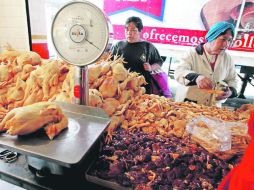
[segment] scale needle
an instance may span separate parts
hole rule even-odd
[[[85,39],[86,41],[95,47],[99,50],[100,50],[97,46],[93,44],[93,42],[88,41],[90,40]]]

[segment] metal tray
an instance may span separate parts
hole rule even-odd
[[[132,188],[130,187],[126,187],[122,186],[119,184],[118,183],[105,180],[102,179],[95,176],[94,176],[87,174],[86,175],[86,180],[88,181],[104,187],[107,188],[113,189],[116,190],[132,190]]]
[[[131,190],[134,189],[130,187],[126,187],[122,186],[116,182],[110,181],[105,180],[90,174],[91,170],[92,170],[96,160],[94,160],[88,167],[85,173],[85,179],[88,181],[98,185],[102,186],[106,188],[117,190]]]
[[[5,133],[0,135],[0,147],[6,148],[10,150],[16,151],[20,153],[25,155],[34,157],[55,163],[68,168],[72,167],[74,165],[79,163],[82,159],[88,153],[90,149],[93,145],[99,138],[107,126],[110,121],[110,119],[102,109],[87,106],[64,103],[56,102],[62,109],[68,118],[69,123],[67,129],[61,132],[58,136],[51,140],[45,135],[47,134],[35,133],[24,136],[11,136]]]

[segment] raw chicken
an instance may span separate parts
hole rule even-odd
[[[13,135],[24,135],[32,133],[47,125],[48,125],[45,130],[49,138],[52,139],[61,132],[64,128],[68,127],[68,120],[64,114],[59,106],[52,102],[41,102],[18,108],[12,110],[5,116],[3,120],[0,124],[0,131],[7,131],[8,134]]]
[[[26,64],[29,64],[35,66],[33,65],[37,65],[41,64],[41,58],[39,54],[35,52],[31,51],[25,51],[27,52],[23,52],[18,56],[17,57],[17,61],[18,65],[22,65],[22,66]]]
[[[26,85],[26,84],[23,80],[22,81],[19,77],[14,87],[10,87],[8,90],[7,95],[8,104],[9,104],[16,101],[22,100],[24,97],[24,93]]]
[[[101,86],[99,88],[100,93],[102,94],[103,98],[111,98],[115,96],[117,92],[118,86],[118,81],[115,80],[113,76],[106,78],[103,82]]]
[[[22,53],[21,52],[13,50],[4,50],[0,55],[0,62],[6,62],[10,61],[11,62],[15,60],[17,56],[18,56]]]
[[[115,111],[116,111],[118,106],[120,106],[120,102],[114,98],[109,98],[105,99],[102,105],[102,110],[103,108],[105,112],[110,116],[112,116]]]
[[[127,78],[128,72],[124,67],[123,64],[114,64],[113,66],[112,64],[112,69],[113,75],[115,79],[115,80],[119,81],[123,81]]]
[[[101,107],[102,105],[102,96],[100,92],[96,89],[89,89],[89,106],[97,107]]]
[[[93,65],[89,67],[88,73],[88,77],[89,83],[91,83],[98,79],[101,73],[101,69],[102,65]]]

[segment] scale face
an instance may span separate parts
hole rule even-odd
[[[56,50],[58,55],[64,60],[71,64],[79,66],[83,66],[88,65],[95,62],[103,53],[107,47],[109,39],[109,30],[108,21],[103,12],[97,7],[91,3],[86,1],[81,2],[77,1],[66,4],[57,13],[52,23],[51,32],[53,44]]]

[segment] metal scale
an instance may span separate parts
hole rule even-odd
[[[53,44],[57,53],[62,59],[71,64],[76,66],[78,71],[76,76],[80,95],[77,99],[77,103],[82,105],[73,104],[58,102],[58,103],[68,118],[69,122],[67,129],[59,134],[55,139],[50,140],[44,135],[37,136],[32,134],[25,137],[21,136],[11,136],[7,134],[1,134],[0,141],[0,147],[20,153],[19,159],[15,163],[7,165],[4,163],[0,163],[0,173],[13,177],[17,181],[31,184],[39,187],[41,184],[36,180],[28,169],[22,170],[28,166],[35,170],[35,176],[41,179],[54,179],[47,184],[54,184],[54,180],[60,176],[69,178],[73,176],[84,179],[84,176],[77,176],[79,173],[84,175],[84,165],[90,162],[88,160],[94,159],[93,153],[99,150],[95,148],[103,132],[111,120],[102,109],[86,106],[88,103],[88,65],[94,63],[111,45],[113,40],[112,36],[113,32],[109,21],[101,10],[93,4],[86,1],[74,1],[63,6],[57,13],[53,21],[51,31]],[[67,180],[60,179],[60,184]],[[44,172],[46,167],[46,173]]]
[[[88,105],[88,69],[88,65],[93,63],[112,45],[113,37],[112,27],[102,11],[94,5],[85,1],[81,2],[72,2],[62,7],[57,13],[53,21],[51,31],[52,41],[57,53],[62,59],[71,64],[78,66],[78,71],[76,75],[76,84],[78,81],[78,86],[75,86],[75,90],[79,91],[80,97],[75,97],[81,101],[75,101],[75,103],[79,103],[83,105]]]

